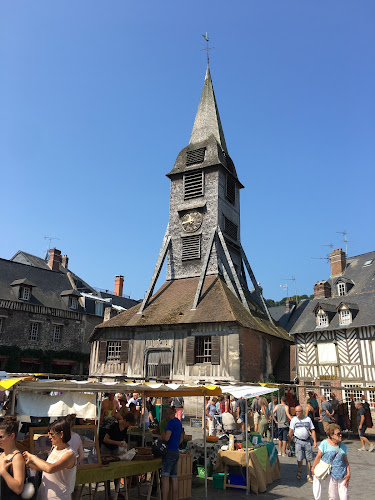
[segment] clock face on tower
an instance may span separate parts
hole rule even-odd
[[[202,223],[203,220],[203,216],[200,212],[194,211],[186,213],[182,218],[181,216],[181,223],[184,230],[184,231],[189,232],[193,232],[197,231],[200,227]]]

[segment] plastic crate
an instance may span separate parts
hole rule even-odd
[[[241,474],[229,474],[228,477],[230,485],[237,485],[246,486],[246,478]]]
[[[201,465],[199,465],[197,466],[198,472],[198,477],[204,478],[205,476],[205,467]],[[210,477],[212,473],[212,465],[208,465],[207,470],[207,477]]]
[[[223,489],[224,487],[224,473],[216,473],[212,475],[213,479],[213,488],[219,489]]]

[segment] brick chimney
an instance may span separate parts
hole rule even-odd
[[[62,265],[64,268],[68,268],[68,263],[69,259],[67,255],[63,255],[62,258],[62,262],[61,260]]]
[[[123,288],[124,280],[124,276],[120,275],[117,275],[115,278],[115,286],[114,295],[121,296],[123,295]]]
[[[330,254],[331,276],[335,276],[340,275],[342,274],[346,267],[346,255],[342,248],[340,248],[332,251]]]
[[[327,281],[323,280],[318,282],[314,285],[314,298],[318,298],[318,299],[331,297],[331,287],[329,283]]]
[[[286,307],[286,313],[290,312],[290,311],[295,304],[295,302],[294,298],[287,298],[285,303]]]
[[[59,270],[59,266],[61,262],[61,251],[55,248],[49,250],[49,257],[48,266],[53,270]]]

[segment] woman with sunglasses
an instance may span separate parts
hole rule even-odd
[[[314,461],[312,471],[313,475],[315,467],[321,459],[325,462],[331,464],[331,471],[329,476],[324,481],[317,479],[314,474],[313,485],[314,500],[321,500],[322,496],[322,488],[323,484],[328,482],[328,499],[348,500],[348,485],[350,477],[350,469],[347,457],[347,446],[342,443],[342,435],[340,426],[335,423],[327,425],[327,438],[320,443],[317,456]]]
[[[28,452],[24,452],[23,456],[28,466],[33,469],[43,471],[41,484],[38,491],[38,500],[71,500],[71,495],[74,490],[76,474],[76,457],[74,451],[69,447],[68,443],[71,438],[71,431],[69,423],[63,418],[61,418],[50,424],[48,433],[52,443],[52,449],[46,461]]]
[[[0,448],[4,449],[0,456],[0,464],[1,486],[0,498],[9,500],[20,499],[22,490],[23,490],[25,478],[25,464],[21,453],[16,447],[15,439],[18,432],[18,423],[15,416],[7,416],[0,424]]]

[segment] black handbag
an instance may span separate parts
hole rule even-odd
[[[152,448],[152,454],[153,454],[155,458],[157,458],[165,456],[168,450],[167,444],[166,444],[160,439],[158,439],[153,443]]]

